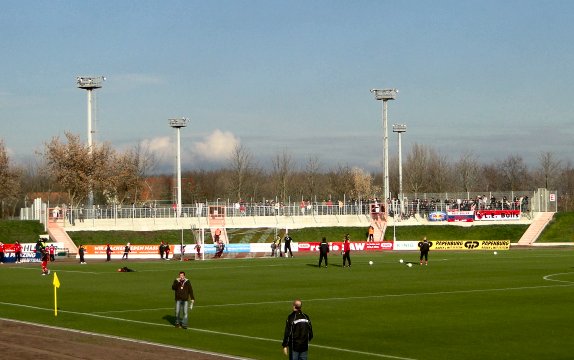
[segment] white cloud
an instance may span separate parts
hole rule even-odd
[[[203,141],[192,144],[192,151],[194,156],[202,160],[213,161],[220,161],[228,159],[236,145],[240,143],[240,141],[232,132],[224,132],[216,128],[211,134],[207,135]]]
[[[153,154],[160,157],[166,157],[173,153],[174,149],[173,139],[167,135],[162,137],[157,137],[155,138],[142,140],[142,148],[147,149]]]

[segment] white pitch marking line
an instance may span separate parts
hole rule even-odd
[[[0,320],[4,321],[11,322],[44,328],[57,330],[70,332],[80,334],[93,336],[135,343],[139,344],[148,345],[194,353],[197,353],[209,355],[216,356],[229,359],[241,360],[245,360],[248,358],[237,357],[229,355],[211,352],[176,346],[133,339],[111,335],[101,334],[79,330],[60,327],[51,326],[47,325],[17,320],[2,318]]]
[[[550,274],[543,277],[544,280],[558,282],[570,284],[574,284],[574,282],[573,281],[561,280],[552,279],[551,277],[557,276],[560,275],[565,275],[574,274],[574,272],[563,272],[565,273],[560,273]]]
[[[346,297],[324,298],[306,299],[302,299],[306,302],[319,301],[338,301],[355,300],[372,299],[393,298],[415,296],[443,295],[469,293],[508,291],[560,287],[570,286],[574,284],[574,282],[546,279],[545,280],[561,282],[565,282],[568,284],[552,285],[529,286],[523,287],[503,288],[481,289],[460,290],[452,291],[435,292],[413,293],[377,295]],[[194,305],[194,308],[212,308],[223,307],[246,306],[290,303],[292,301],[280,300],[276,301],[255,302],[220,304],[204,305]],[[90,313],[95,315],[113,313],[124,313],[163,310],[170,310],[173,308],[150,308],[146,309],[134,309],[97,312]]]
[[[400,360],[417,360],[413,358],[400,357],[391,355],[373,353],[327,346],[314,344],[308,344],[312,347],[336,351],[365,355],[382,358]],[[86,313],[71,311],[59,310],[60,313],[66,313],[106,319],[154,326],[167,327],[172,327],[170,325],[134,320],[106,316],[90,313]],[[281,340],[230,333],[196,328],[188,327],[188,330],[217,335],[222,335],[247,339],[279,343]],[[0,304],[21,307],[30,308],[47,311],[51,311],[54,309],[50,309],[33,306],[18,304],[0,302]],[[125,339],[109,335],[94,334],[100,336],[112,338]],[[140,342],[140,341],[136,340],[125,338],[128,341]],[[157,344],[160,346],[170,347],[169,345],[165,345]],[[241,359],[243,358],[238,358],[228,357],[231,359]],[[155,345],[155,343],[149,343],[147,344]],[[79,330],[75,330],[73,331],[82,332]],[[192,352],[197,350],[188,350]],[[145,344],[147,342],[141,342]]]

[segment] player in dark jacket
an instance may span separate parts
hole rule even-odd
[[[424,264],[423,263],[423,257],[425,261],[425,265],[428,265],[428,255],[431,245],[428,241],[426,237],[424,237],[422,242],[417,243],[420,250],[420,265]]]
[[[293,302],[293,312],[288,316],[285,327],[284,335],[282,343],[284,354],[289,356],[288,360],[300,360],[307,359],[309,344],[313,337],[313,333],[311,321],[308,315],[304,314],[301,309],[302,308],[302,304],[301,300],[297,299]]]
[[[329,246],[327,242],[325,237],[323,237],[321,242],[319,246],[320,257],[319,260],[319,267],[321,267],[322,261],[324,258],[325,262],[325,267],[329,266],[328,265],[328,260]]]

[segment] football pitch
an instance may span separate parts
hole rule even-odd
[[[203,350],[254,359],[282,359],[281,341],[286,318],[294,298],[302,298],[304,312],[310,316],[315,336],[308,351],[310,359],[531,359],[572,359],[574,333],[574,253],[570,250],[553,249],[548,250],[517,250],[493,252],[430,252],[429,266],[419,266],[417,252],[352,253],[352,268],[342,268],[340,255],[331,253],[328,268],[317,268],[317,257],[272,258],[194,261],[130,261],[94,262],[83,265],[73,262],[56,262],[51,264],[52,275],[40,276],[40,264],[0,265],[0,317]],[[186,271],[193,284],[196,302],[189,314],[189,329],[174,328],[174,296],[170,286],[180,270]],[[58,275],[61,286],[57,291],[58,317],[54,315],[53,272]],[[124,266],[134,269],[132,273],[118,273],[117,269]]]

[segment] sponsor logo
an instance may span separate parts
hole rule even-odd
[[[480,244],[479,243],[478,241],[468,241],[464,243],[464,247],[468,249],[473,249],[478,248]]]

